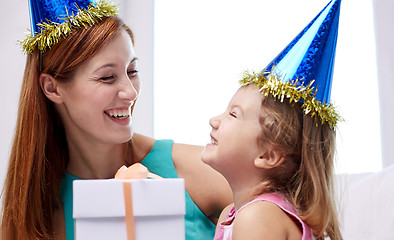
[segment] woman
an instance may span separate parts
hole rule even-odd
[[[4,192],[4,204],[1,229],[3,239],[67,239],[73,239],[72,200],[72,179],[100,179],[113,178],[116,172],[121,166],[142,163],[152,172],[163,177],[180,177],[185,179],[187,213],[185,219],[186,239],[207,239],[213,237],[216,220],[223,208],[232,201],[231,192],[224,178],[199,160],[202,147],[176,144],[169,140],[158,141],[132,132],[131,125],[131,116],[140,91],[140,82],[137,65],[138,60],[134,51],[134,37],[131,30],[115,15],[111,6],[101,1],[82,8],[79,0],[78,5],[79,17],[66,19],[67,26],[72,26],[59,38],[53,39],[53,34],[41,35],[33,36],[22,44],[28,54],[19,103],[18,116]],[[43,33],[47,33],[55,24],[44,25]]]

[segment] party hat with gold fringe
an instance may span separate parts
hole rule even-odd
[[[340,118],[334,107],[330,102],[331,89],[336,46],[338,30],[338,25],[341,0],[332,0],[288,45],[279,55],[272,60],[262,72],[256,73],[245,72],[241,81],[242,85],[256,84],[265,96],[271,96],[283,101],[284,98],[288,98],[292,102],[303,101],[304,114],[311,114],[315,119],[317,124],[328,124],[332,129]]]
[[[94,25],[106,17],[112,16],[117,14],[117,7],[113,4],[104,0],[97,1],[91,0],[29,0],[31,31],[25,40],[21,41],[21,44],[24,52],[31,53],[35,50],[45,51],[52,46],[72,32],[73,29],[83,28]]]

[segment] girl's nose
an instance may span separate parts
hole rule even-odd
[[[216,117],[212,117],[209,121],[210,126],[214,129],[217,129],[220,123],[220,121],[219,116],[214,116]]]

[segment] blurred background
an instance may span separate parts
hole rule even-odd
[[[135,131],[156,138],[168,138],[181,143],[204,145],[210,141],[209,134],[211,129],[208,123],[210,118],[223,112],[239,85],[240,74],[245,70],[261,70],[328,4],[329,0],[240,0],[116,0],[120,7],[120,14],[135,32],[136,40],[135,46],[138,57],[142,91],[133,116],[133,127]],[[392,138],[394,134],[394,102],[391,94],[394,90],[394,14],[394,0],[343,0],[341,8],[338,39],[333,81],[332,100],[345,120],[337,126],[337,173],[351,173],[374,172],[394,163],[394,144]],[[26,57],[16,41],[25,39],[25,33],[29,27],[28,0],[0,1],[0,46],[2,54],[0,60],[1,79],[0,102],[1,115],[0,122],[0,188],[4,182],[16,119],[19,94]]]

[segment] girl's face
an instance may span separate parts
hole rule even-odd
[[[120,30],[111,40],[100,49],[98,53],[80,66],[75,73],[72,80],[66,83],[59,83],[59,91],[62,98],[62,103],[57,105],[57,109],[63,121],[67,136],[74,140],[78,138],[90,143],[93,141],[104,143],[122,143],[127,141],[132,137],[131,118],[132,111],[134,104],[138,97],[140,89],[140,82],[137,69],[137,60],[131,39],[125,30]]]
[[[246,86],[239,89],[232,98],[225,112],[218,116],[210,119],[210,124],[212,128],[211,135],[211,143],[207,144],[202,154],[202,161],[206,163],[224,175],[227,179],[231,176],[237,175],[241,176],[243,172],[247,173],[254,165],[252,161],[261,154],[262,148],[258,141],[258,139],[261,134],[261,126],[259,120],[261,113],[261,105],[263,97],[256,87],[252,86]]]

